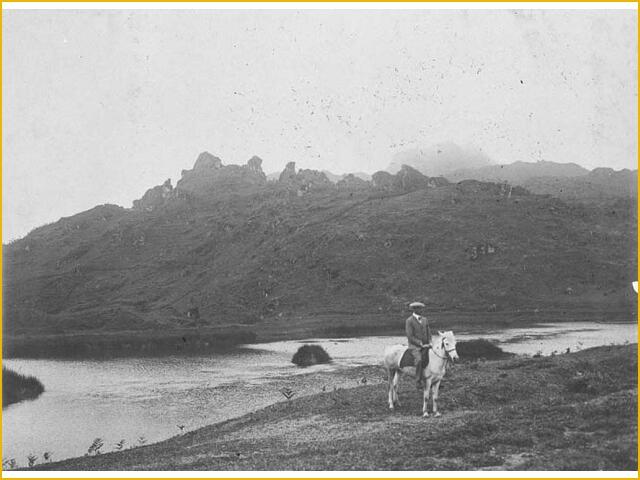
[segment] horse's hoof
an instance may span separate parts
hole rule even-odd
[[[423,418],[428,418],[430,415],[426,412],[424,413],[423,414]]]
[[[392,405],[390,405],[389,408],[392,412],[394,410],[394,406]]]
[[[435,412],[433,416],[436,417],[440,417],[441,415],[441,413],[439,412]]]

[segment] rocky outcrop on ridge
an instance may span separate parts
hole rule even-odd
[[[207,152],[203,152],[199,156],[192,170],[182,170],[182,177],[176,186],[176,191],[192,195],[197,198],[209,196],[215,192],[236,192],[264,185],[267,181],[266,176],[261,168],[262,160],[256,156],[252,157],[245,165],[223,165],[219,158]]]
[[[363,189],[370,188],[372,184],[368,181],[362,179],[353,174],[347,174],[340,180],[336,184],[337,188],[347,190],[354,189],[358,190]]]
[[[141,199],[133,201],[133,209],[143,211],[152,211],[158,207],[164,205],[166,201],[174,196],[173,188],[171,184],[171,180],[167,179],[162,185],[156,186],[146,191]]]
[[[289,162],[279,177],[278,183],[286,187],[292,191],[296,191],[300,195],[315,190],[325,188],[332,188],[335,186],[322,171],[307,169],[302,169],[296,172],[295,166],[295,162]]]

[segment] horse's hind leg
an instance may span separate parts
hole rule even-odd
[[[400,406],[398,391],[399,387],[400,372],[396,370],[393,376],[393,399],[394,403],[398,406]]]
[[[395,372],[390,369],[386,372],[388,372],[388,399],[389,409],[393,410],[394,408],[394,376]]]

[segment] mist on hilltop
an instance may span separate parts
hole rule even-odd
[[[400,170],[402,165],[408,165],[415,168],[424,174],[430,176],[445,176],[449,173],[459,169],[468,169],[482,167],[490,165],[494,163],[489,156],[485,154],[481,148],[471,147],[463,147],[451,142],[439,143],[426,147],[416,148],[399,152],[394,155],[392,161],[386,170],[391,173],[395,173]]]

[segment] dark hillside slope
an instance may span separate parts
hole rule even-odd
[[[615,171],[609,168],[597,168],[585,175],[574,177],[532,177],[521,184],[534,193],[543,194],[549,194],[567,200],[583,200],[599,201],[609,198],[637,198],[637,170],[630,170],[626,169]]]
[[[544,161],[534,163],[518,162],[502,165],[493,165],[472,169],[458,170],[445,174],[446,178],[452,181],[461,181],[467,179],[501,183],[522,186],[532,193],[544,195],[551,195],[564,200],[592,203],[610,203],[620,198],[627,199],[637,199],[637,170],[624,169],[617,171],[610,168],[597,168],[591,171],[573,163],[559,163]]]
[[[429,178],[406,166],[396,175],[375,175],[372,182],[333,185],[322,173],[288,166],[277,181],[267,181],[256,156],[243,166],[224,166],[212,155],[202,154],[194,170],[185,171],[174,189],[169,182],[148,191],[130,210],[107,204],[40,228],[4,247],[4,327],[6,336],[153,330],[157,332],[185,327],[251,324],[303,312],[307,314],[400,311],[408,300],[427,297],[431,307],[444,310],[490,311],[542,308],[593,310],[631,317],[635,309],[629,283],[636,278],[635,219],[630,203],[607,209],[568,205],[557,199],[528,194],[524,189],[474,181],[451,184],[440,178]]]
[[[516,161],[510,164],[489,165],[473,169],[462,169],[447,173],[445,176],[452,181],[459,181],[467,179],[474,179],[483,181],[500,182],[505,182],[516,185],[522,185],[530,179],[537,177],[547,177],[568,178],[582,176],[588,174],[590,171],[574,163],[560,163],[547,161],[529,162]]]

